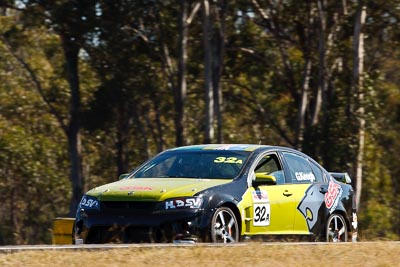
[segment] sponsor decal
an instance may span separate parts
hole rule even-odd
[[[143,186],[123,186],[125,187],[120,187],[119,190],[128,191],[151,191],[152,189],[151,187]]]
[[[226,145],[211,145],[204,148],[205,149],[223,150],[236,150],[234,149],[242,150],[249,147],[248,145],[241,145],[233,144],[230,144]]]
[[[315,179],[315,177],[313,173],[311,172],[307,173],[301,172],[295,172],[295,176],[297,181],[309,181],[313,182]]]
[[[256,202],[260,202],[258,201],[265,202],[263,201],[269,202],[269,199],[267,191],[266,191],[257,190],[252,192],[253,201]]]
[[[304,196],[303,198],[300,202],[297,208],[305,218],[309,231],[311,231],[311,230],[317,222],[318,218],[318,212],[321,206],[322,202],[322,197],[323,197],[319,191],[319,186],[317,185],[311,185],[306,191]]]
[[[343,191],[342,187],[337,183],[334,182],[333,178],[330,179],[332,180],[330,180],[327,193],[326,193],[324,198],[325,204],[331,214],[334,210],[335,210],[338,204]]]
[[[253,206],[253,225],[256,226],[269,226],[270,224],[270,204],[269,197],[267,191],[260,190],[256,190],[252,192]]]
[[[218,150],[228,150],[233,146],[231,145],[222,145],[224,146],[220,146],[214,149]]]
[[[202,199],[200,198],[184,198],[180,199],[176,199],[165,201],[165,209],[167,210],[171,209],[188,208],[200,208],[200,207],[202,203]]]
[[[99,206],[99,202],[97,200],[85,197],[83,197],[80,204],[81,207],[90,208],[98,208]]]

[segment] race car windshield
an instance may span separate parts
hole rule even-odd
[[[137,170],[131,178],[194,178],[217,179],[233,179],[238,175],[250,153],[245,151],[205,151],[170,151],[159,155]]]

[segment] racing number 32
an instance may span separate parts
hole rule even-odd
[[[255,226],[268,226],[270,223],[270,207],[269,203],[256,203],[258,204],[254,204],[253,224]]]

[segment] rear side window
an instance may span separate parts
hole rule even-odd
[[[311,167],[313,171],[317,182],[323,182],[324,180],[323,176],[323,172],[318,165],[311,161],[310,160]]]
[[[285,152],[284,151],[283,155],[288,166],[289,172],[289,183],[311,183],[316,181],[316,178],[314,174],[310,164],[308,160],[305,158],[296,154]]]

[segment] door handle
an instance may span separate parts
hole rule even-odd
[[[286,189],[283,193],[284,196],[288,197],[292,195],[294,193],[292,193],[287,190]]]

